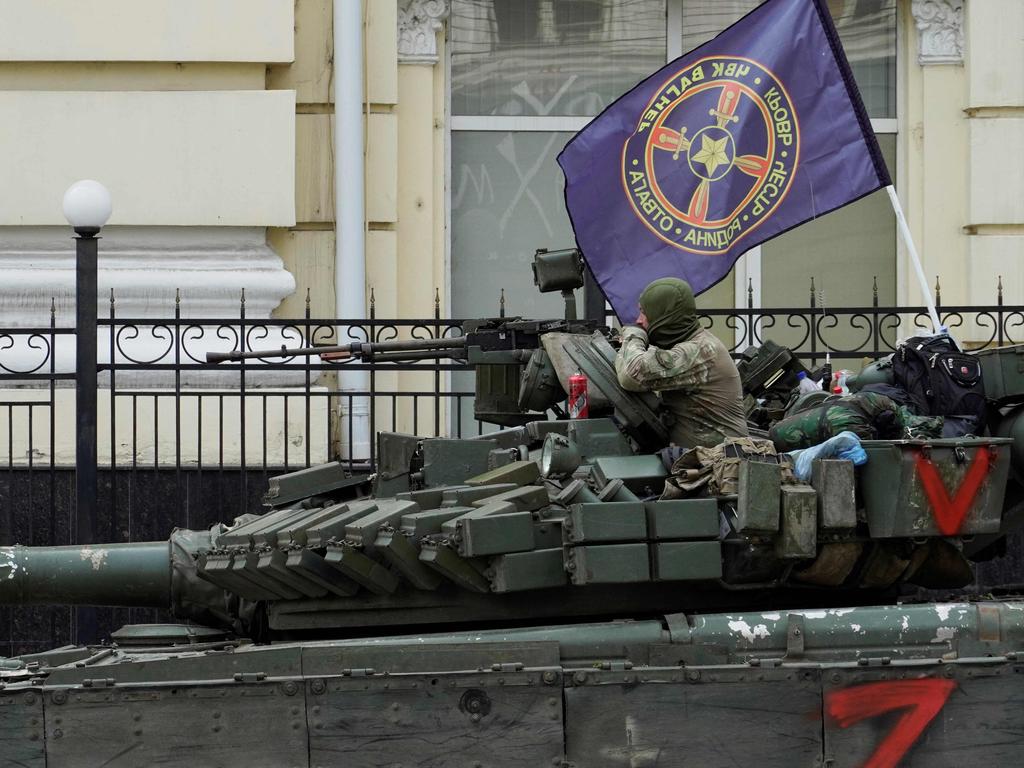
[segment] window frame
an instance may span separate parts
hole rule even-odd
[[[450,28],[446,25],[445,65],[446,99],[445,108],[447,129],[445,137],[445,256],[446,302],[449,315],[452,306],[451,201],[451,154],[452,134],[459,131],[530,132],[578,132],[594,118],[587,116],[476,116],[451,114],[451,65],[452,51]],[[903,60],[903,0],[897,0],[895,33],[896,79],[896,118],[871,118],[871,125],[875,134],[896,134],[896,179],[902,178],[905,164],[903,148],[899,141],[902,99],[904,86],[901,72]],[[745,308],[748,304],[748,285],[753,289],[750,298],[755,309],[762,307],[761,247],[755,246],[740,257],[734,266],[734,308]],[[666,0],[666,64],[682,55],[683,5],[687,0]],[[902,245],[897,231],[894,241],[893,256],[896,262],[896,291],[899,296],[905,277],[901,265]]]

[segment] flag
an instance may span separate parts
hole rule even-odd
[[[725,278],[742,252],[892,183],[824,0],[768,0],[712,40],[673,61],[615,101],[569,141],[557,159],[565,174],[565,200],[579,248],[616,314],[624,323],[636,318],[638,295],[651,280],[671,276],[687,280],[698,294]]]

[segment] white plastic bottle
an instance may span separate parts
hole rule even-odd
[[[806,372],[800,370],[797,375],[799,381],[798,390],[801,394],[812,392],[820,391],[820,385],[808,376]]]

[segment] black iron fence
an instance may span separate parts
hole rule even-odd
[[[257,509],[268,477],[330,460],[345,461],[353,472],[370,472],[376,460],[373,436],[379,431],[465,436],[494,428],[466,416],[474,394],[462,362],[449,360],[325,360],[301,357],[208,364],[207,351],[276,349],[351,342],[457,338],[463,334],[461,320],[441,318],[438,304],[432,318],[383,320],[374,314],[360,319],[314,319],[308,310],[302,319],[248,319],[243,293],[236,318],[192,317],[179,299],[163,318],[119,316],[114,295],[99,323],[98,355],[99,391],[96,419],[99,428],[98,513],[90,541],[162,540],[174,526],[201,528]],[[52,306],[48,325],[0,330],[0,544],[61,544],[82,541],[75,502],[74,328],[61,325]],[[812,285],[806,307],[762,308],[748,307],[703,311],[702,322],[725,340],[735,356],[768,337],[789,347],[808,364],[817,365],[829,354],[835,367],[855,367],[859,361],[887,355],[900,339],[931,327],[924,307],[879,306],[877,289],[866,307],[818,307]],[[1024,342],[1024,305],[1005,305],[1001,281],[989,306],[940,306],[941,319],[962,342],[973,348]],[[12,628],[9,641],[0,634],[0,656],[16,650],[14,637],[46,637],[45,643],[75,639],[70,623],[62,635],[62,612],[0,612]],[[41,622],[40,627],[15,629],[15,623]]]

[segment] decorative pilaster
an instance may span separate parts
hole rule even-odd
[[[447,0],[400,0],[398,6],[398,63],[434,65],[438,62],[436,33],[443,28],[443,23],[449,14],[449,5]]]
[[[911,9],[919,35],[919,53],[918,60],[921,65],[939,64],[962,64],[964,52],[963,11],[965,0],[913,0]]]
[[[202,361],[207,351],[224,351],[238,346],[238,324],[243,303],[250,330],[247,346],[259,348],[305,345],[299,335],[277,326],[257,327],[295,287],[295,280],[266,242],[263,227],[140,227],[105,226],[98,244],[98,313],[103,321],[116,309],[116,317],[132,319],[131,326],[121,326],[115,339],[111,341],[109,326],[100,326],[98,356],[101,363],[175,362],[175,330],[162,324],[179,312],[182,318],[202,318],[206,324],[184,327],[180,335],[181,360],[186,366]],[[47,332],[52,316],[57,329],[74,326],[75,248],[69,227],[0,227],[0,327],[4,334],[0,350],[0,373],[41,370],[74,371],[74,335],[57,334],[51,343]],[[121,371],[119,382],[162,387],[174,381],[170,371]],[[209,370],[195,377],[186,373],[183,383],[237,387],[238,376]],[[301,382],[301,374],[280,371],[263,373],[258,382],[286,385]]]

